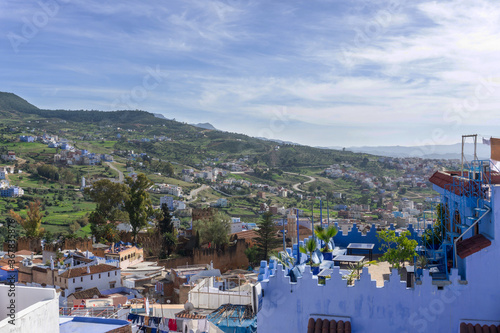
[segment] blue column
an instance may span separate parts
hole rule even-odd
[[[314,227],[314,197],[312,200],[312,210],[311,215],[312,213],[311,217],[312,229],[312,234],[313,238],[315,238]]]
[[[300,253],[299,249],[300,247],[299,226],[299,211],[297,207],[296,210],[296,225],[297,231],[296,229],[297,239],[297,263],[300,263]]]
[[[322,199],[320,199],[320,223],[321,227],[323,227],[322,212]]]
[[[330,226],[329,215],[329,203],[327,199],[327,218],[328,226]]]
[[[283,251],[287,252],[286,251],[286,247],[285,232],[285,219],[283,219]]]

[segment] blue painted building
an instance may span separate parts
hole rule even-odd
[[[32,136],[25,136],[23,135],[19,137],[20,141],[23,142],[34,142],[36,138]]]
[[[0,196],[3,197],[19,197],[23,195],[24,195],[24,191],[22,188],[15,186],[11,186],[9,187],[0,189]]]
[[[324,284],[318,284],[318,277],[312,274],[310,266],[306,266],[301,276],[293,282],[288,273],[288,269],[274,263],[261,265],[259,278],[264,291],[261,310],[258,314],[258,332],[306,332],[310,329],[318,329],[318,325],[336,325],[341,322],[353,332],[450,332],[485,331],[494,325],[496,332],[500,325],[500,288],[497,283],[500,276],[500,217],[500,174],[492,173],[484,162],[474,161],[468,172],[437,172],[429,179],[441,196],[442,232],[436,235],[439,245],[431,247],[420,241],[419,251],[428,258],[427,268],[416,274],[416,283],[410,286],[401,280],[397,270],[393,270],[382,287],[378,287],[365,267],[362,271],[360,279],[350,285],[343,279],[339,267],[334,267]],[[336,246],[344,246],[349,242],[365,242],[372,237],[351,230],[348,234],[335,237]]]
[[[7,264],[6,266],[0,267],[0,282],[17,282],[18,280],[18,271],[17,267],[14,267],[14,269],[10,269],[10,268]]]

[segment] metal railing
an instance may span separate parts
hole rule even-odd
[[[59,316],[73,316],[88,317],[111,318],[117,318],[117,314],[119,310],[114,307],[94,307],[90,308],[76,307],[60,307],[59,312]]]

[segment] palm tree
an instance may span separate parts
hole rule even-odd
[[[300,253],[308,254],[309,256],[309,261],[308,259],[309,264],[313,265],[312,258],[312,254],[317,248],[317,243],[314,237],[306,241],[304,245],[299,248]]]
[[[287,253],[289,252],[283,251],[278,252],[274,251],[272,253],[270,258],[278,263],[281,263],[284,268],[293,268],[294,258]]]
[[[349,265],[349,274],[348,274],[343,277],[346,277],[349,285],[353,285],[354,281],[360,278],[360,270],[361,270],[366,266],[374,264],[376,265],[378,263],[375,259],[374,261],[351,263]]]
[[[332,252],[330,251],[334,250],[329,248],[329,243],[331,239],[337,235],[338,231],[338,229],[334,226],[329,226],[326,228],[323,227],[319,225],[315,227],[315,236],[326,244],[322,250],[324,252]]]

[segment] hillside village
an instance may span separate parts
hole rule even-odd
[[[175,150],[192,140],[206,139],[214,130],[187,128],[187,132],[150,134],[145,131],[107,125],[91,126],[85,135],[71,131],[79,126],[69,120],[21,120],[0,129],[1,151],[0,177],[1,187],[0,209],[7,218],[2,223],[3,250],[0,261],[0,280],[15,284],[21,293],[32,290],[59,309],[60,315],[73,321],[81,317],[107,317],[106,325],[116,325],[131,333],[146,328],[175,331],[201,326],[201,331],[227,332],[237,328],[249,333],[256,331],[258,319],[265,330],[273,326],[262,318],[261,304],[271,307],[272,295],[265,298],[262,288],[281,288],[287,284],[275,285],[278,261],[292,282],[308,276],[307,266],[311,268],[312,277],[324,286],[340,266],[340,279],[349,285],[356,285],[363,265],[363,276],[368,275],[365,264],[378,285],[383,286],[392,266],[385,260],[381,235],[392,232],[423,248],[428,240],[442,241],[438,221],[442,215],[442,197],[434,191],[447,171],[460,169],[459,160],[384,157],[339,152],[324,165],[326,150],[309,152],[322,163],[304,166],[281,153],[304,148],[290,144],[266,144],[265,154],[250,150],[245,154],[232,153],[232,146],[227,150],[206,150],[187,156]],[[357,260],[366,256],[353,256],[349,246],[359,243],[370,245],[367,262],[345,265],[342,260]],[[453,270],[442,269],[442,262],[429,265],[438,284],[454,275]],[[146,215],[141,225],[129,217],[135,214],[130,202],[139,199]],[[243,312],[245,320],[224,326],[220,320],[221,316],[233,316]],[[331,253],[318,246],[308,250],[316,238],[331,244]],[[426,279],[415,271],[405,282],[411,286]],[[31,228],[24,217],[39,216],[38,223]],[[278,252],[263,252],[263,238]],[[335,323],[347,328],[352,322],[345,318]],[[97,190],[113,189],[101,200]],[[165,155],[151,149],[153,144],[160,149],[172,153]],[[330,238],[320,233],[324,229],[335,231]],[[417,265],[416,256],[404,259]],[[51,130],[53,125],[65,127],[57,131]],[[291,166],[276,166],[286,160]],[[372,256],[379,260],[375,266]]]

